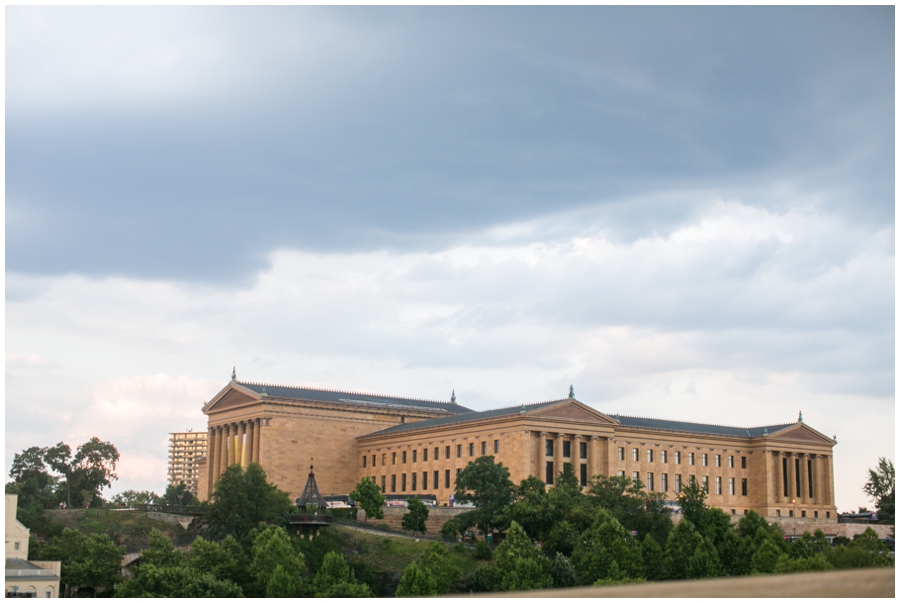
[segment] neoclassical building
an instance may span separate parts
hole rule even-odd
[[[584,485],[595,475],[623,475],[640,479],[650,491],[664,492],[672,499],[692,477],[708,485],[709,503],[737,516],[753,509],[762,515],[836,521],[832,453],[836,442],[805,424],[800,416],[796,422],[745,428],[619,415],[607,415],[571,396],[563,399],[477,412],[451,402],[243,382],[233,379],[203,409],[209,420],[209,452],[199,490],[200,499],[207,499],[218,477],[230,464],[260,462],[271,480],[296,498],[303,488],[312,458],[321,494],[348,494],[362,477],[372,478],[388,494],[434,494],[445,504],[454,490],[455,475],[477,456],[490,455],[509,469],[514,483],[534,475],[551,485],[557,473],[569,464]]]

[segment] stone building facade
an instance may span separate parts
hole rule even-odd
[[[181,432],[171,432],[169,440],[169,457],[167,477],[168,485],[176,486],[183,482],[193,495],[197,497],[201,473],[201,469],[205,470],[205,465],[201,465],[199,461],[207,457],[207,432],[196,432],[188,430]],[[205,471],[202,476],[206,477]]]
[[[738,516],[752,509],[764,516],[805,518],[827,522],[836,522],[832,452],[836,442],[801,422],[744,428],[605,414],[573,398],[477,412],[453,403],[324,390],[245,383],[233,380],[203,408],[209,419],[209,456],[206,463],[207,478],[200,483],[200,499],[207,498],[221,472],[231,463],[260,462],[271,480],[296,497],[303,487],[310,458],[314,461],[321,494],[348,494],[362,476],[372,478],[388,494],[435,494],[444,505],[454,491],[456,474],[477,456],[490,455],[509,469],[513,483],[533,475],[550,484],[567,463],[584,485],[595,475],[622,475],[639,478],[649,490],[661,492],[673,500],[691,478],[708,484],[709,503]]]

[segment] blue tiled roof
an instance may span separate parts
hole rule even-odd
[[[258,393],[273,397],[292,399],[363,405],[396,406],[414,408],[451,413],[455,415],[463,413],[472,413],[471,409],[455,404],[439,401],[376,395],[366,393],[341,391],[243,382],[237,381],[239,385]]]
[[[705,424],[689,422],[627,416],[623,415],[610,415],[619,421],[621,426],[644,429],[672,431],[718,435],[734,437],[758,437],[767,433],[770,434],[793,425],[793,423],[746,428]]]

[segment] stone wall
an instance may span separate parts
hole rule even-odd
[[[439,534],[440,529],[445,522],[458,515],[473,509],[462,507],[428,507],[429,511],[429,515],[426,521],[427,534],[435,535]],[[383,507],[384,515],[384,520],[373,519],[369,519],[368,523],[375,524],[386,525],[394,529],[401,530],[402,517],[407,513],[407,507]],[[359,509],[357,518],[360,522],[366,520],[365,510]]]

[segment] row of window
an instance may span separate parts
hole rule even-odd
[[[779,509],[775,511],[777,518],[782,516],[781,510]],[[794,510],[788,510],[788,517],[794,517]],[[801,510],[801,517],[807,517],[807,510]],[[819,518],[819,511],[814,511],[814,518]],[[830,519],[830,510],[825,512],[827,519]]]
[[[644,484],[648,491],[656,491],[655,473],[651,472],[647,472]],[[669,473],[661,473],[660,478],[659,491],[664,492],[669,491]],[[674,474],[674,492],[679,493],[683,490],[682,474]],[[728,495],[734,496],[736,493],[736,478],[730,477],[727,480]],[[720,476],[715,476],[715,494],[719,495],[723,495],[723,478]],[[748,496],[748,478],[741,478],[741,496]],[[709,492],[709,476],[702,476],[702,484]],[[635,470],[632,474],[632,480],[640,480],[640,473]],[[618,476],[625,476],[625,471],[618,471]],[[688,479],[693,480],[697,478],[693,475],[690,475]]]
[[[425,491],[429,489],[429,471],[424,471],[420,473],[400,474],[399,487],[401,492],[406,492],[409,485],[409,491]],[[439,481],[440,475],[440,471],[436,470],[431,473],[432,478],[431,485],[432,489],[440,488]],[[390,475],[390,492],[394,493],[398,491],[398,475]],[[449,489],[451,486],[451,471],[448,469],[444,471],[444,488]],[[387,476],[383,475],[380,478],[380,485],[382,492],[387,492]],[[376,483],[376,476],[370,476],[371,481]],[[456,476],[460,473],[462,469],[456,468]],[[418,480],[421,474],[421,481]]]
[[[564,440],[562,442],[562,454],[563,458],[572,458],[572,441]],[[545,456],[554,456],[554,450],[555,442],[551,439],[545,440]],[[587,459],[588,449],[586,442],[579,442],[579,459]]]
[[[631,448],[631,455],[632,461],[636,462],[640,462],[640,450],[637,448]],[[659,463],[668,463],[668,451],[664,450],[659,450]],[[654,462],[654,450],[648,448],[645,452],[646,456],[646,461],[650,463]],[[674,461],[675,464],[682,464],[682,451],[673,451]],[[700,453],[701,466],[709,466],[709,455],[706,453]],[[688,452],[687,457],[688,465],[696,465],[696,456],[694,452]],[[715,467],[722,467],[722,454],[713,454]],[[618,461],[625,461],[625,447],[618,447]],[[735,459],[734,455],[728,455],[727,460],[728,468],[735,468]],[[741,456],[741,469],[747,469],[747,456]]]
[[[484,456],[488,454],[488,442],[483,440],[480,444],[480,455]],[[427,462],[429,459],[429,449],[424,447],[421,451],[422,462]],[[476,449],[474,442],[468,444],[468,457],[474,457]],[[456,458],[463,458],[463,444],[456,444]],[[500,440],[493,440],[493,454],[499,454],[500,450]],[[451,459],[451,446],[448,445],[444,447],[444,459]],[[433,460],[440,460],[440,447],[433,447]],[[418,462],[418,454],[419,450],[411,450],[411,459],[413,463]],[[398,452],[391,452],[391,465],[397,465]],[[407,451],[400,452],[401,464],[407,463]],[[387,465],[387,453],[381,453],[381,466]],[[368,462],[368,455],[362,455],[362,467],[366,469]],[[371,466],[376,467],[377,455],[371,454]]]

